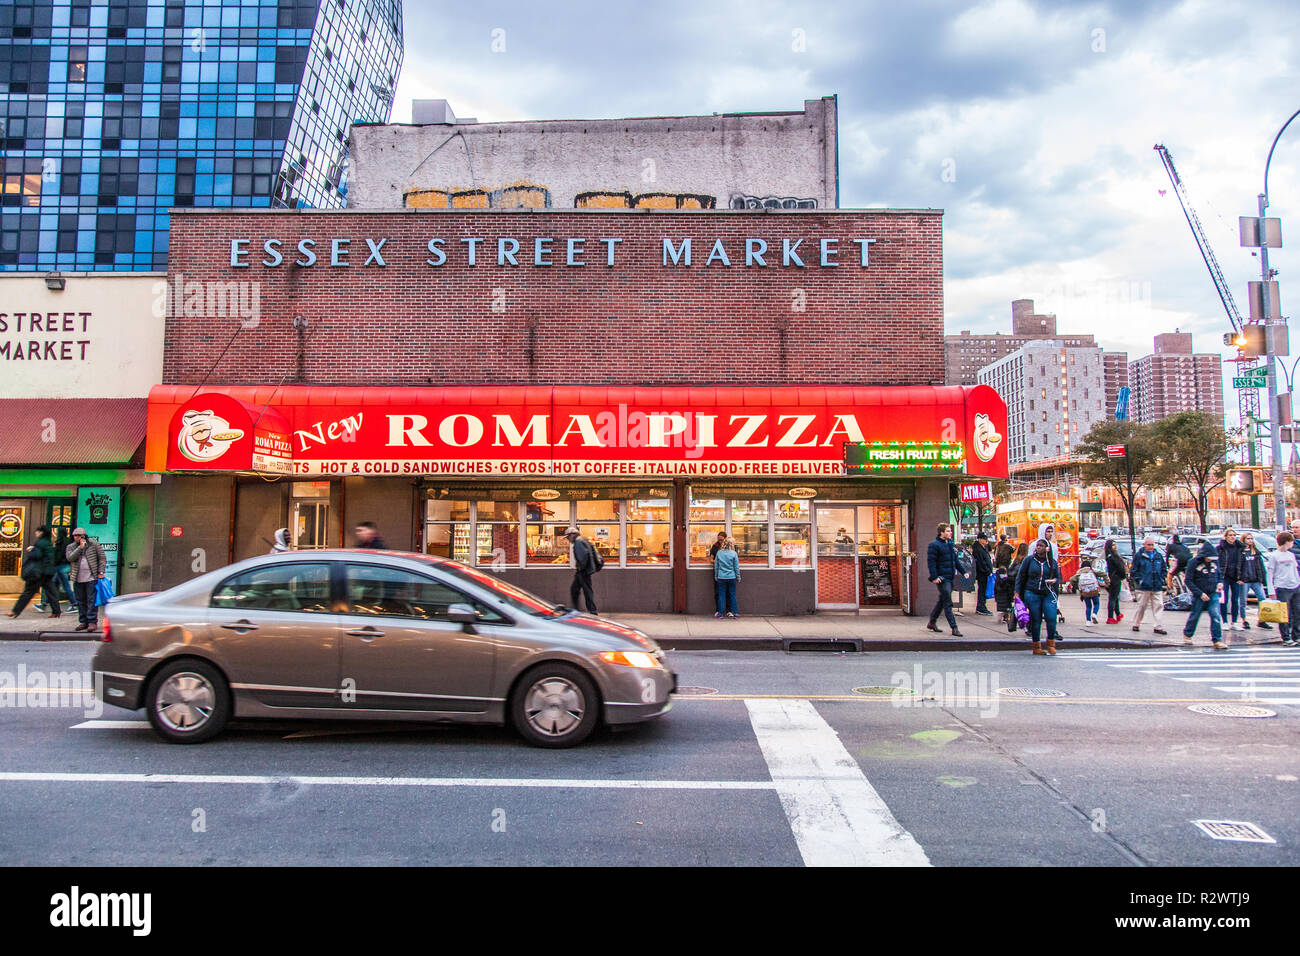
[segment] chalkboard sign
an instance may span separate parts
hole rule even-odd
[[[893,574],[893,557],[861,557],[860,562],[861,592],[863,604],[897,604]]]

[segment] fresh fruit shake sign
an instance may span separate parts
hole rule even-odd
[[[216,387],[159,386],[151,392],[147,468],[156,471],[268,471],[305,476],[475,476],[839,477],[846,474],[1007,477],[1005,404],[989,387],[616,387],[286,388]],[[860,449],[862,467],[846,467],[846,453]]]

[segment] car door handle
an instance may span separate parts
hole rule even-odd
[[[365,642],[371,642],[379,636],[383,636],[384,632],[373,627],[368,627],[357,630],[349,630],[345,632],[350,636],[360,637]]]
[[[245,619],[237,622],[224,624],[220,626],[225,629],[233,630],[240,633],[253,630],[257,630],[258,626]]]

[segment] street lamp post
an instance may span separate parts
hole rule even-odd
[[[1259,215],[1261,274],[1262,283],[1261,287],[1268,371],[1267,375],[1270,417],[1272,423],[1270,444],[1271,448],[1276,526],[1281,528],[1286,526],[1286,501],[1284,479],[1284,468],[1281,458],[1281,438],[1278,402],[1277,357],[1273,333],[1276,327],[1285,326],[1285,318],[1271,316],[1269,286],[1272,276],[1268,263],[1268,249],[1265,236],[1265,216],[1268,205],[1268,175],[1272,157],[1278,141],[1291,122],[1300,114],[1298,109],[1283,125],[1276,135],[1268,153],[1264,174],[1264,191],[1258,196]]]

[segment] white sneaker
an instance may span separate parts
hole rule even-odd
[[[1083,622],[1085,627],[1092,627],[1094,623],[1094,621],[1090,620],[1085,620],[1087,621]]]
[[[1234,631],[1240,631],[1241,627],[1239,623],[1234,621],[1229,625],[1229,630]]]

